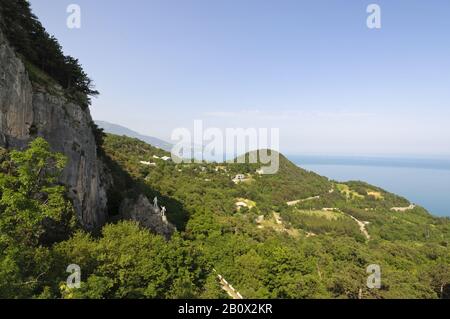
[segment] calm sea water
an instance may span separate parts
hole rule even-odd
[[[376,159],[362,158],[358,160],[354,158],[346,160],[345,158],[336,159],[328,158],[319,158],[292,156],[290,159],[299,166],[307,170],[313,171],[319,174],[338,181],[361,180],[380,187],[390,192],[403,196],[412,202],[424,207],[432,214],[438,216],[450,216],[450,161],[444,160],[403,160],[397,159],[393,161],[389,159]],[[388,164],[390,160],[393,164]]]

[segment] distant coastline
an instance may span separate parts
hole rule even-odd
[[[289,159],[300,167],[338,181],[342,182],[352,180],[361,180],[380,187],[390,192],[403,196],[412,202],[424,207],[433,215],[443,217],[450,217],[450,160],[438,159],[402,159],[398,158],[392,159],[385,158],[351,157],[289,156]]]
[[[357,166],[386,167],[395,167],[414,168],[429,169],[450,170],[450,159],[439,159],[403,158],[397,157],[393,158],[385,157],[342,156],[327,156],[305,155],[288,155],[287,157],[292,161],[299,165],[334,165]]]

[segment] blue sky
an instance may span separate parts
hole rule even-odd
[[[49,32],[58,38],[66,53],[78,57],[102,95],[94,101],[91,111],[94,118],[120,124],[148,135],[169,139],[173,129],[179,127],[192,128],[194,119],[203,119],[205,127],[280,127],[281,151],[292,154],[367,155],[399,156],[450,157],[450,2],[446,0],[419,1],[415,0],[380,1],[346,0],[273,1],[263,0],[57,0],[31,0],[32,8]],[[366,6],[375,2],[381,6],[382,29],[371,30],[366,27]],[[66,24],[66,7],[73,2],[81,6],[82,29],[67,29]]]

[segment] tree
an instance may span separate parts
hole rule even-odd
[[[436,293],[438,298],[445,299],[450,299],[450,266],[443,261],[436,264],[437,265],[433,265],[429,271],[429,275],[431,283],[431,286]]]
[[[49,144],[41,137],[29,143],[29,148],[23,151],[2,152],[0,174],[0,293],[0,297],[28,297],[42,293],[45,287],[44,282],[50,271],[51,262],[50,251],[45,245],[49,245],[54,240],[54,236],[50,236],[49,226],[63,226],[66,234],[73,225],[73,210],[70,202],[65,198],[65,188],[57,183],[57,179],[65,163],[65,158],[60,154],[51,152]]]
[[[192,298],[200,295],[210,270],[207,264],[196,249],[186,244],[181,238],[174,236],[171,241],[167,242],[160,236],[154,235],[134,222],[127,221],[112,225],[106,225],[103,229],[101,238],[96,240],[85,234],[79,233],[69,240],[55,245],[56,261],[60,265],[55,268],[64,269],[65,264],[75,263],[80,266],[82,273],[81,289],[70,289],[65,285],[61,284],[61,294],[66,298]]]
[[[51,152],[49,144],[43,138],[37,138],[29,144],[29,148],[24,151],[11,151],[9,161],[2,163],[3,169],[0,173],[0,231],[3,235],[22,243],[33,246],[37,246],[45,233],[46,225],[65,222],[72,227],[74,222],[72,205],[65,195],[66,190],[64,186],[58,184],[57,180],[66,162],[65,157],[61,154]]]

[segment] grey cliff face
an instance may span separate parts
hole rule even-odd
[[[24,148],[34,138],[39,136],[45,138],[50,144],[53,150],[64,154],[68,160],[67,165],[63,172],[60,182],[67,186],[72,201],[81,225],[88,230],[94,230],[104,225],[108,218],[107,205],[107,192],[113,183],[112,177],[103,161],[98,157],[96,141],[92,129],[92,119],[88,110],[66,99],[61,88],[53,87],[51,94],[45,89],[32,85],[28,74],[23,63],[9,44],[0,30],[0,146],[6,148]],[[160,212],[156,211],[145,196],[139,195],[137,199],[125,199],[120,208],[120,215],[125,219],[131,219],[139,222],[143,226],[167,238],[173,233],[174,228]]]
[[[43,90],[33,88],[23,63],[8,44],[0,30],[0,145],[9,148],[24,148],[32,138],[40,136],[46,139],[55,151],[63,153],[67,156],[68,162],[60,181],[69,188],[69,195],[73,201],[79,220],[84,228],[93,229],[104,224],[106,217],[106,206],[107,202],[106,189],[107,180],[102,180],[104,167],[97,155],[97,148],[91,125],[92,120],[88,110],[84,110],[81,106],[70,102],[61,94],[49,94]]]

